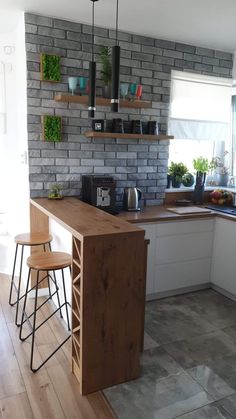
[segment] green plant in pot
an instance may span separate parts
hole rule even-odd
[[[109,98],[111,93],[111,80],[112,74],[111,55],[111,50],[108,46],[103,46],[101,49],[100,53],[101,67],[101,78],[103,82],[104,85],[103,90],[103,96],[107,98]]]
[[[62,193],[61,192],[63,188],[61,184],[57,183],[56,183],[52,185],[51,184],[50,190],[48,196],[49,199],[62,199],[64,197]]]
[[[224,151],[223,156],[217,156],[213,158],[212,157],[212,161],[213,169],[215,169],[215,173],[214,175],[217,187],[218,186],[227,186],[229,178],[229,163],[226,158],[229,158],[229,153],[228,151]]]
[[[184,174],[182,178],[182,183],[185,187],[189,187],[193,186],[194,182],[194,178],[193,174],[192,174],[188,172],[189,173]]]
[[[172,183],[172,187],[177,188],[179,188],[181,184],[183,176],[188,172],[188,170],[186,166],[181,162],[177,163],[171,162],[171,164],[169,167],[168,172],[170,176],[171,174]]]
[[[194,169],[196,172],[196,185],[205,185],[206,175],[211,169],[212,163],[206,158],[205,158],[202,156],[199,157],[193,160],[193,165]]]
[[[207,173],[211,170],[212,170],[212,162],[202,156],[199,157],[193,160],[193,165],[194,169],[196,172],[196,182],[194,190],[194,202],[198,204],[202,204],[204,199],[204,187]]]

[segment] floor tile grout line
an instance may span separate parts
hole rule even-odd
[[[202,406],[192,410],[193,411],[186,412],[183,414],[173,417],[172,419],[176,419],[180,418],[181,419],[183,416],[196,412],[201,409],[207,406],[210,406],[214,404],[215,402],[211,403],[209,403],[205,405],[202,405]],[[224,411],[228,414],[229,414],[231,419],[235,419],[235,417],[230,414],[232,413],[230,413],[222,406],[221,406]]]

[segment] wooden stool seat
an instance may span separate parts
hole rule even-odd
[[[16,235],[14,239],[16,244],[14,261],[13,266],[13,270],[11,280],[10,290],[9,297],[9,303],[12,307],[16,305],[15,324],[18,326],[21,326],[18,320],[18,316],[19,302],[23,299],[24,293],[21,297],[22,275],[22,268],[24,255],[24,251],[25,247],[35,247],[39,246],[43,248],[44,252],[51,251],[51,243],[53,239],[52,235],[47,232],[37,232],[33,233],[24,233]],[[21,248],[20,264],[19,269],[19,276],[15,278],[15,272],[18,253],[19,248]],[[16,293],[16,298],[17,299],[13,300],[13,289]]]
[[[21,245],[31,246],[40,245],[46,244],[51,242],[53,239],[52,235],[51,235],[47,233],[40,232],[38,233],[26,233],[20,234],[15,236],[15,243]]]
[[[46,271],[62,269],[71,266],[72,260],[71,256],[67,253],[62,252],[58,252],[52,251],[54,252],[40,253],[36,253],[27,258],[27,264],[29,268],[42,271]]]

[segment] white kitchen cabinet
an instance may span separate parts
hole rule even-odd
[[[211,272],[211,262],[213,241],[214,225],[214,219],[210,219],[171,221],[160,223],[143,224],[139,226],[146,230],[146,237],[150,239],[150,244],[148,250],[147,279],[147,300],[177,294],[188,290],[202,288],[209,285]]]
[[[223,219],[216,219],[212,263],[212,270],[211,277],[212,285],[221,288],[218,290],[227,295],[227,293],[234,294],[236,299],[236,222],[234,221]]]

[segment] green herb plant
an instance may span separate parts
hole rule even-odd
[[[111,50],[109,47],[105,46],[104,45],[101,49],[100,54],[101,66],[102,64],[101,73],[101,78],[105,86],[109,86],[111,82],[112,73],[111,58]]]
[[[213,161],[209,162],[209,160],[208,159],[203,157],[204,156],[201,156],[193,160],[193,167],[196,172],[207,173],[212,170],[214,165]]]
[[[57,183],[56,183],[50,187],[50,192],[49,190],[48,198],[55,199],[59,199],[63,198],[63,194],[61,192],[63,188],[61,184]]]
[[[62,134],[61,133],[61,117],[57,116],[53,116],[49,115],[51,116],[44,116],[43,119],[43,139],[46,141],[57,142],[61,141]]]
[[[51,81],[56,82],[60,81],[61,76],[60,69],[60,57],[56,55],[42,54],[41,55],[41,70],[42,80],[47,81]]]
[[[182,181],[182,177],[188,172],[188,168],[181,162],[177,163],[174,163],[172,160],[171,164],[168,169],[169,174],[177,181],[175,182],[180,182]]]

